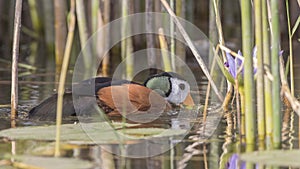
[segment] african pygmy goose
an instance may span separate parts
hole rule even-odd
[[[97,77],[83,81],[73,86],[73,92],[76,87],[76,91],[80,91],[83,93],[76,93],[76,96],[72,96],[72,92],[67,92],[64,94],[63,107],[63,117],[81,115],[89,115],[89,109],[93,106],[89,103],[96,98],[97,105],[109,116],[117,116],[125,113],[124,111],[129,114],[138,113],[150,113],[153,111],[167,111],[171,109],[173,105],[177,105],[181,104],[189,106],[193,106],[194,104],[193,100],[190,94],[190,87],[189,83],[176,73],[170,72],[165,72],[151,76],[142,84],[126,80],[117,80],[107,77]],[[29,119],[48,120],[54,120],[56,115],[57,94],[55,94],[48,98],[38,105],[30,110],[29,115]],[[92,84],[95,86],[93,94],[89,95],[86,94],[85,89]]]

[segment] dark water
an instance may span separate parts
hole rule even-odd
[[[214,152],[209,150],[212,149],[221,148],[221,143],[224,142],[224,137],[219,137],[224,129],[224,123],[221,123],[219,128],[213,137],[213,141],[209,141],[205,147],[208,153],[207,152],[204,158],[203,146],[204,139],[199,137],[201,125],[198,121],[201,121],[202,117],[200,112],[197,119],[188,119],[185,121],[178,121],[174,118],[170,117],[163,118],[158,121],[151,122],[149,126],[166,128],[173,127],[181,128],[194,126],[190,130],[189,134],[181,141],[174,137],[167,140],[173,148],[167,149],[167,151],[148,158],[137,158],[135,157],[127,158],[116,155],[110,156],[113,158],[111,159],[102,158],[103,154],[107,154],[106,149],[114,149],[116,145],[111,145],[91,146],[80,149],[75,149],[67,150],[63,153],[68,157],[77,157],[95,162],[95,168],[103,166],[103,161],[111,160],[115,163],[115,168],[124,168],[124,166],[132,168],[168,168],[172,167],[179,168],[187,165],[187,168],[202,168],[205,162],[204,159],[217,167],[221,150]],[[54,74],[42,72],[22,76],[19,80],[19,105],[18,109],[20,117],[17,121],[17,126],[37,125],[37,123],[26,119],[27,112],[34,106],[54,93],[53,89],[55,88],[54,78]],[[0,87],[2,90],[0,97],[1,105],[9,104],[7,106],[0,109],[1,118],[0,129],[10,128],[9,114],[10,90],[10,84],[9,80],[10,70],[6,69],[1,72]],[[207,127],[206,139],[213,134],[219,123],[221,117],[221,113],[218,109],[218,105],[215,105],[215,109],[209,109],[212,113],[209,120]],[[31,150],[39,147],[41,143],[31,140],[27,141],[16,141],[17,155],[28,154],[32,154]],[[4,139],[0,143],[0,154],[5,154],[10,153],[11,142]],[[200,94],[204,94],[206,90],[206,82],[200,82]],[[195,146],[188,151],[184,149],[201,139],[201,144]],[[153,147],[148,147],[149,151],[159,151],[160,147],[151,146]],[[147,147],[142,146],[134,149],[139,152],[143,149],[147,149]],[[217,115],[216,118],[212,116]],[[212,128],[210,132],[210,127]]]
[[[176,126],[183,127],[186,125],[193,126],[190,130],[189,134],[182,139],[178,140],[174,137],[167,140],[173,148],[171,148],[161,154],[146,158],[124,157],[117,155],[111,154],[106,150],[111,150],[115,149],[117,145],[113,144],[85,146],[68,149],[63,151],[64,156],[71,158],[79,158],[94,162],[94,168],[105,168],[104,164],[112,163],[115,168],[200,168],[226,168],[229,157],[234,153],[238,151],[239,147],[235,142],[237,139],[236,118],[233,113],[229,112],[222,114],[217,105],[211,105],[209,111],[209,119],[206,128],[208,132],[205,137],[201,137],[203,131],[202,120],[202,115],[200,112],[197,119],[190,119],[184,122],[184,125],[170,117],[165,119],[161,119],[160,122],[153,122],[152,125],[164,128]],[[54,93],[53,89],[55,88],[54,77],[53,73],[38,72],[25,75],[19,78],[20,82],[19,87],[19,105],[18,109],[21,117],[17,122],[17,126],[24,126],[36,124],[36,122],[29,121],[25,118],[29,110],[40,102]],[[282,147],[285,149],[298,148],[298,117],[290,111],[283,111],[283,142]],[[1,69],[0,72],[0,104],[5,105],[10,103],[10,69]],[[30,140],[26,141],[18,141],[14,142],[17,155],[34,154],[32,150],[46,143],[39,141]],[[10,127],[9,114],[9,106],[0,108],[0,129],[5,129]],[[12,142],[4,138],[0,140],[0,154],[8,154],[11,152]],[[200,95],[201,99],[205,97],[207,82],[199,82]],[[155,151],[158,147],[145,147],[141,146],[134,151],[140,151],[147,149]],[[300,73],[300,67],[297,63],[294,70]],[[296,78],[296,86],[299,86],[300,78]],[[299,93],[298,87],[295,92]],[[203,103],[204,99],[200,102]]]

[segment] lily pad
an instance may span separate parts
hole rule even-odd
[[[186,130],[154,128],[132,128],[134,129],[126,128],[120,128],[122,127],[118,122],[114,128],[114,123],[110,124],[107,122],[102,122],[100,123],[91,123],[69,124],[63,124],[61,127],[61,141],[72,143],[81,144],[119,144],[121,139],[124,143],[133,141],[138,139],[142,139],[156,137],[165,137],[185,134]],[[8,129],[0,131],[0,137],[6,137],[13,140],[35,140],[50,141],[54,141],[55,139],[56,125],[50,126],[35,126],[15,128]],[[125,126],[133,126],[129,124],[127,124],[122,125]]]
[[[300,163],[299,159],[300,155],[300,150],[271,150],[269,151],[262,151],[246,153],[240,155],[240,159],[243,161],[249,162],[271,166],[283,166],[296,167],[300,167]]]
[[[89,168],[93,167],[93,164],[92,163],[88,161],[82,160],[76,158],[54,157],[49,157],[29,156],[16,156],[18,157],[14,157],[14,161],[11,165],[14,167],[19,168],[35,168],[50,169],[54,168],[59,169],[78,169]]]

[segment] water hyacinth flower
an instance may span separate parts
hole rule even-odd
[[[237,74],[238,71],[241,66],[242,66],[243,60],[238,57],[235,57],[235,58],[228,52],[226,52],[226,56],[227,60],[225,63],[225,65],[228,69],[229,72],[233,78],[236,78]],[[238,51],[238,55],[242,57],[241,53],[242,52]]]
[[[241,66],[244,66],[243,65],[244,59],[242,55],[242,52],[239,50],[237,54],[238,55],[237,57],[233,57],[230,53],[226,51],[226,56],[227,60],[224,64],[227,68],[229,72],[234,79],[237,77],[237,74]],[[258,48],[254,47],[252,56],[253,55],[254,70],[253,71],[255,75],[257,69],[256,62],[257,59],[256,58],[257,49]],[[241,73],[243,76],[244,70],[244,68],[242,67]]]
[[[227,60],[224,64],[224,65],[227,69],[228,73],[226,74],[225,75],[229,81],[233,84],[235,84],[234,79],[238,79],[238,81],[239,85],[243,86],[243,82],[244,68],[243,66],[244,58],[241,51],[237,51],[239,52],[235,55],[233,57],[232,54],[228,48],[224,48],[226,55]],[[257,47],[254,47],[252,52],[253,60],[253,74],[255,77],[257,70]],[[282,56],[283,52],[283,50],[282,49],[279,53],[279,57]],[[237,76],[238,72],[240,74],[242,75],[238,77]],[[268,77],[271,79],[272,77],[273,76]],[[242,70],[239,70],[240,68]],[[237,71],[241,71],[239,72]],[[230,76],[232,77],[229,77]]]
[[[241,161],[239,158],[239,155],[235,153],[229,158],[229,159],[226,166],[226,169],[244,169],[248,168],[246,167],[246,163],[245,161]],[[261,167],[257,164],[255,164],[254,168],[257,169],[258,169]]]
[[[233,154],[230,158],[227,164],[226,168],[229,169],[246,169],[246,165],[245,162],[243,162],[239,161],[239,158],[237,154]]]

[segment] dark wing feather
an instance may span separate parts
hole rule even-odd
[[[29,118],[32,119],[46,121],[54,121],[56,118],[57,97],[57,94],[55,94],[45,100],[37,106],[30,110],[29,114]],[[64,94],[63,105],[63,118],[70,116],[75,116],[75,112],[72,99],[72,94],[70,93],[66,93]]]
[[[94,112],[92,103],[95,103],[95,98],[96,100],[97,93],[100,89],[105,88],[111,86],[120,86],[124,84],[128,84],[132,83],[134,84],[141,85],[140,84],[132,82],[125,80],[112,80],[112,78],[106,77],[95,77],[97,78],[92,78],[73,85],[73,93],[69,92],[64,94],[63,103],[63,118],[79,115],[92,115],[89,113]],[[39,120],[54,121],[56,118],[57,94],[54,94],[32,109],[30,110],[29,114],[29,118]],[[77,114],[75,111],[74,104],[76,108]],[[73,97],[77,99],[73,100]]]

